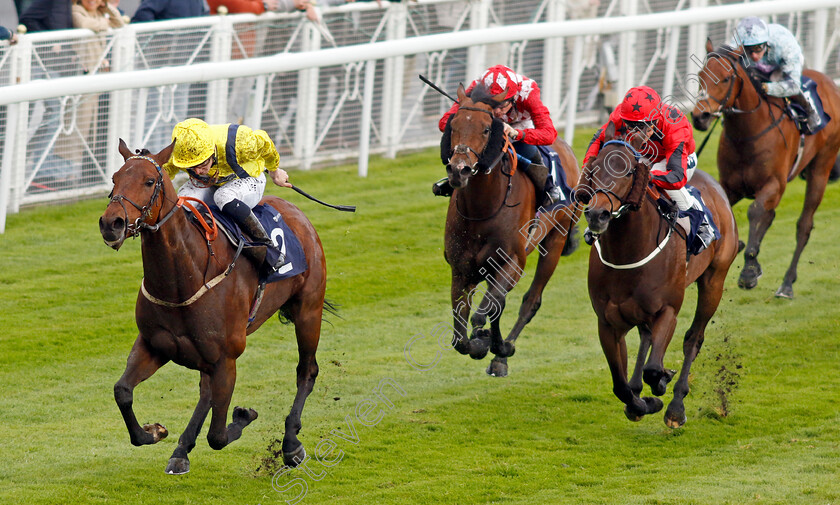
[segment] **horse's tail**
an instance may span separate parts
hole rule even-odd
[[[568,236],[563,249],[560,256],[569,256],[577,250],[579,246],[579,237],[578,228],[576,224],[571,227]]]
[[[278,311],[278,319],[283,324],[288,324],[292,323],[291,314],[288,304],[284,304]],[[339,305],[325,299],[323,303],[323,309],[330,314],[339,318],[343,319],[339,313]],[[322,316],[322,320],[330,324],[330,321]]]
[[[325,299],[323,306],[324,310],[330,314],[341,319],[343,319],[339,313],[339,309],[340,305],[334,303],[329,300]],[[323,320],[328,322],[326,319]]]

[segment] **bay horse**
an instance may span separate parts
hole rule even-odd
[[[708,55],[699,74],[703,95],[696,103],[692,113],[695,129],[707,130],[714,116],[723,116],[723,127],[717,157],[720,182],[732,206],[743,198],[755,199],[748,209],[749,236],[744,253],[745,263],[737,284],[746,290],[755,287],[762,271],[757,259],[761,243],[775,216],[775,211],[789,182],[802,171],[806,180],[806,194],[803,208],[797,224],[796,245],[792,260],[781,285],[775,293],[777,297],[792,298],[798,262],[812,230],[815,212],[821,201],[840,146],[840,91],[831,79],[820,72],[806,69],[803,73],[815,81],[825,110],[833,119],[818,133],[806,136],[800,154],[800,133],[794,121],[786,114],[784,101],[779,98],[765,96],[757,90],[740,60],[746,58],[742,48],[721,47],[714,51],[711,41],[707,39],[706,48]]]
[[[664,368],[663,358],[673,335],[687,285],[697,282],[698,296],[694,319],[684,338],[683,345],[684,359],[671,401],[664,416],[665,424],[673,428],[681,426],[687,421],[683,401],[689,390],[688,380],[691,366],[702,346],[706,326],[719,305],[727,273],[738,252],[737,226],[723,190],[713,178],[697,169],[689,183],[699,189],[718,226],[721,237],[700,253],[686,261],[686,240],[681,228],[675,228],[660,214],[653,191],[649,188],[650,163],[639,155],[652,130],[631,137],[630,141],[616,140],[614,124],[610,123],[605,133],[606,142],[596,158],[584,168],[580,184],[575,191],[576,199],[587,206],[584,214],[590,230],[597,238],[590,252],[588,276],[588,289],[592,306],[597,316],[599,339],[611,372],[614,393],[625,405],[624,412],[628,419],[636,421],[663,408],[663,401],[656,397],[640,397],[643,378],[655,396],[662,396],[675,372]],[[634,327],[638,329],[640,342],[635,368],[629,383],[627,379],[628,356],[625,336]]]
[[[301,428],[301,414],[318,372],[316,356],[325,301],[326,263],[322,245],[314,227],[297,207],[277,197],[269,196],[261,200],[277,209],[300,240],[309,268],[302,274],[267,284],[255,312],[249,315],[258,287],[258,269],[246,257],[236,260],[237,250],[223,240],[212,242],[213,236],[191,223],[169,178],[160,168],[170,157],[174,142],[155,155],[145,150],[134,156],[121,139],[118,148],[126,163],[113,175],[114,185],[109,203],[99,222],[100,231],[107,245],[118,251],[127,238],[140,235],[144,274],[134,313],[139,332],[129,355],[125,371],[114,387],[114,395],[134,446],[156,443],[167,436],[167,429],[158,423],[140,426],[132,409],[134,388],[169,361],[200,372],[199,402],[166,467],[166,474],[181,474],[189,471],[189,455],[210,409],[212,413],[207,439],[211,448],[218,450],[239,438],[244,428],[258,416],[256,410],[234,407],[232,422],[226,426],[227,416],[236,378],[236,359],[245,351],[246,337],[277,312],[294,324],[299,356],[297,371],[297,393],[286,421],[282,447],[284,463],[293,467],[305,459],[305,451],[297,436]]]
[[[542,194],[543,188],[535,188],[528,176],[516,169],[516,158],[504,133],[502,121],[493,117],[491,103],[502,103],[504,93],[491,98],[482,84],[472,90],[470,99],[461,85],[458,89],[459,109],[451,118],[441,141],[441,155],[453,191],[446,218],[444,255],[451,268],[451,301],[453,309],[453,346],[459,352],[475,359],[484,359],[489,349],[495,356],[485,372],[493,376],[507,376],[507,360],[515,351],[515,341],[541,305],[543,291],[561,256],[571,254],[577,245],[572,229],[582,210],[576,205],[545,213],[536,221],[536,193]],[[506,339],[502,340],[500,318],[506,303],[506,296],[522,276],[527,256],[535,248],[540,252],[534,278],[522,301],[517,321]],[[560,156],[568,183],[573,188],[579,176],[576,159],[570,147],[560,138],[552,145]],[[478,283],[486,281],[486,293],[470,318],[472,300]],[[467,318],[472,326],[472,335],[467,336]],[[491,329],[484,329],[489,316]]]

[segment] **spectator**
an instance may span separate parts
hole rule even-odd
[[[207,6],[204,0],[142,0],[131,20],[133,22],[143,22],[182,18],[203,16],[209,13]]]
[[[10,45],[17,43],[17,34],[6,27],[0,26],[0,40],[8,40]]]
[[[151,88],[146,101],[145,126],[149,130],[145,147],[153,151],[158,151],[170,143],[170,134],[179,118],[187,117],[191,84],[179,84],[172,87],[167,91],[163,88]],[[185,65],[192,53],[190,49],[190,35],[163,33],[158,33],[148,39],[143,48],[151,67],[176,66]],[[210,13],[204,0],[142,0],[131,20],[133,22],[144,22],[203,16]]]
[[[27,148],[33,172],[36,172],[34,182],[48,183],[55,189],[54,183],[67,183],[80,168],[66,160],[71,159],[76,151],[67,135],[55,135],[60,129],[61,102],[58,98],[35,101],[31,106],[30,116],[32,129]],[[30,33],[45,31],[72,29],[71,0],[32,0],[20,16],[20,24],[24,25]],[[50,46],[36,46],[32,63],[31,80],[56,78],[73,73],[75,56],[68,43],[57,43]]]
[[[72,29],[73,25],[71,13],[71,4],[70,0],[33,0],[20,15],[19,22],[26,26],[28,32],[33,32],[68,29]]]
[[[75,28],[89,29],[95,32],[104,32],[124,26],[123,18],[116,9],[104,0],[74,0],[72,11],[73,22]],[[96,122],[98,117],[100,102],[100,94],[85,95],[78,104],[76,112],[76,127],[81,140],[74,143],[75,151],[74,161],[82,162],[86,153],[84,146],[88,145],[93,152],[93,145],[98,144]],[[90,39],[86,39],[77,44],[76,50],[83,72],[89,74],[108,72],[110,68],[106,52],[108,47],[105,38],[100,34]],[[102,105],[107,107],[107,102],[103,101]]]

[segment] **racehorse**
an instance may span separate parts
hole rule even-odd
[[[495,356],[486,370],[492,376],[507,376],[507,360],[515,351],[515,342],[524,327],[535,315],[541,304],[543,291],[561,256],[573,253],[577,243],[572,235],[573,227],[580,215],[580,206],[562,207],[552,212],[544,212],[539,221],[535,221],[536,193],[542,194],[543,188],[536,188],[527,175],[516,169],[516,157],[504,133],[502,121],[493,117],[492,106],[479,100],[483,98],[499,103],[504,99],[504,93],[489,98],[483,85],[478,85],[471,93],[472,99],[467,97],[462,85],[458,90],[459,109],[451,118],[441,141],[441,154],[453,192],[448,208],[445,230],[445,258],[452,268],[451,299],[454,320],[453,345],[456,350],[475,359],[484,359],[489,349]],[[534,278],[522,301],[517,321],[506,339],[502,340],[499,319],[505,307],[506,295],[522,276],[527,254],[538,247],[540,254]],[[558,138],[553,146],[560,156],[568,184],[573,187],[579,176],[576,158],[567,143]],[[478,284],[483,281],[487,283],[486,293],[470,319],[470,304]],[[473,328],[471,337],[467,337],[467,318]],[[490,330],[483,328],[490,317]],[[535,232],[528,237],[532,226]]]
[[[664,368],[663,358],[674,331],[687,285],[697,282],[698,298],[694,319],[683,340],[684,361],[664,421],[671,428],[682,426],[686,420],[683,400],[689,391],[688,380],[691,366],[703,343],[705,328],[718,307],[729,267],[738,253],[737,227],[723,190],[714,179],[697,169],[690,182],[699,189],[717,224],[721,237],[687,262],[685,234],[662,216],[650,187],[650,163],[638,153],[653,130],[649,129],[646,134],[633,136],[630,141],[614,140],[606,142],[596,158],[584,168],[580,184],[575,191],[576,199],[587,206],[584,213],[590,230],[597,238],[590,253],[588,277],[589,296],[598,320],[599,339],[611,371],[614,393],[625,405],[625,414],[632,422],[662,409],[663,401],[656,397],[640,397],[643,377],[655,396],[662,396],[675,372]],[[626,334],[634,327],[639,330],[640,344],[633,374],[628,384]],[[605,133],[605,139],[615,139],[615,126],[610,122]]]
[[[804,74],[814,80],[825,110],[833,119],[818,133],[805,136],[804,145],[800,146],[800,134],[796,124],[785,112],[783,99],[765,96],[757,91],[743,65],[737,60],[746,58],[742,49],[735,49],[725,46],[714,50],[711,41],[707,39],[706,48],[708,55],[699,76],[705,95],[697,101],[692,113],[695,129],[707,130],[714,116],[723,116],[723,128],[717,158],[720,181],[732,206],[743,198],[755,199],[748,209],[749,237],[744,253],[745,263],[738,282],[741,288],[752,289],[763,272],[757,258],[762,240],[775,216],[775,211],[789,182],[803,170],[806,181],[806,194],[803,209],[797,224],[796,246],[792,260],[781,285],[776,292],[776,297],[793,298],[793,284],[797,277],[797,264],[813,228],[814,214],[822,198],[840,146],[840,91],[830,78],[815,70],[805,70]]]
[[[117,251],[128,237],[141,236],[144,276],[136,304],[135,314],[139,334],[129,355],[125,372],[114,387],[114,395],[134,446],[154,444],[168,435],[166,428],[159,424],[139,425],[132,408],[134,388],[169,361],[200,372],[200,395],[198,404],[166,467],[166,473],[179,474],[189,472],[188,454],[195,445],[197,436],[210,409],[212,413],[207,439],[212,448],[218,450],[239,438],[243,429],[258,416],[253,409],[234,407],[231,424],[225,425],[236,378],[236,359],[245,351],[246,337],[277,312],[294,324],[298,347],[297,390],[290,413],[286,419],[282,450],[285,464],[295,466],[305,458],[305,451],[297,436],[301,428],[301,413],[318,373],[316,355],[325,300],[326,264],[320,239],[311,223],[297,207],[276,197],[266,197],[261,201],[276,208],[299,239],[305,253],[308,269],[302,274],[267,284],[258,303],[258,269],[252,262],[244,258],[237,259],[237,249],[222,241],[215,241],[212,233],[192,223],[184,207],[191,204],[180,202],[170,179],[160,168],[170,157],[174,143],[155,155],[145,150],[134,156],[121,139],[119,149],[126,163],[113,176],[114,186],[109,203],[98,224],[105,243]]]

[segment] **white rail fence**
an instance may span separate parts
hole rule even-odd
[[[504,2],[489,0],[421,0],[409,3],[390,3],[382,10],[374,4],[352,4],[324,10],[322,24],[310,23],[297,14],[231,15],[136,24],[100,36],[84,30],[27,34],[14,46],[0,45],[0,170],[0,233],[4,232],[6,212],[18,212],[21,206],[98,195],[110,189],[110,176],[121,164],[116,139],[125,138],[131,148],[146,147],[154,151],[166,146],[174,123],[192,115],[214,122],[240,122],[266,130],[275,139],[284,166],[302,168],[358,158],[360,175],[365,175],[370,152],[394,157],[398,151],[438,144],[437,120],[451,102],[421,84],[416,75],[423,73],[453,94],[458,82],[467,83],[489,65],[502,62],[537,80],[554,119],[570,141],[577,123],[603,120],[604,111],[629,87],[643,83],[656,87],[672,102],[690,106],[707,35],[717,45],[730,40],[735,20],[748,15],[769,16],[791,28],[802,42],[808,66],[840,78],[840,0],[769,1],[708,7],[706,0],[613,0],[610,4],[574,6],[570,0],[552,0]]]

